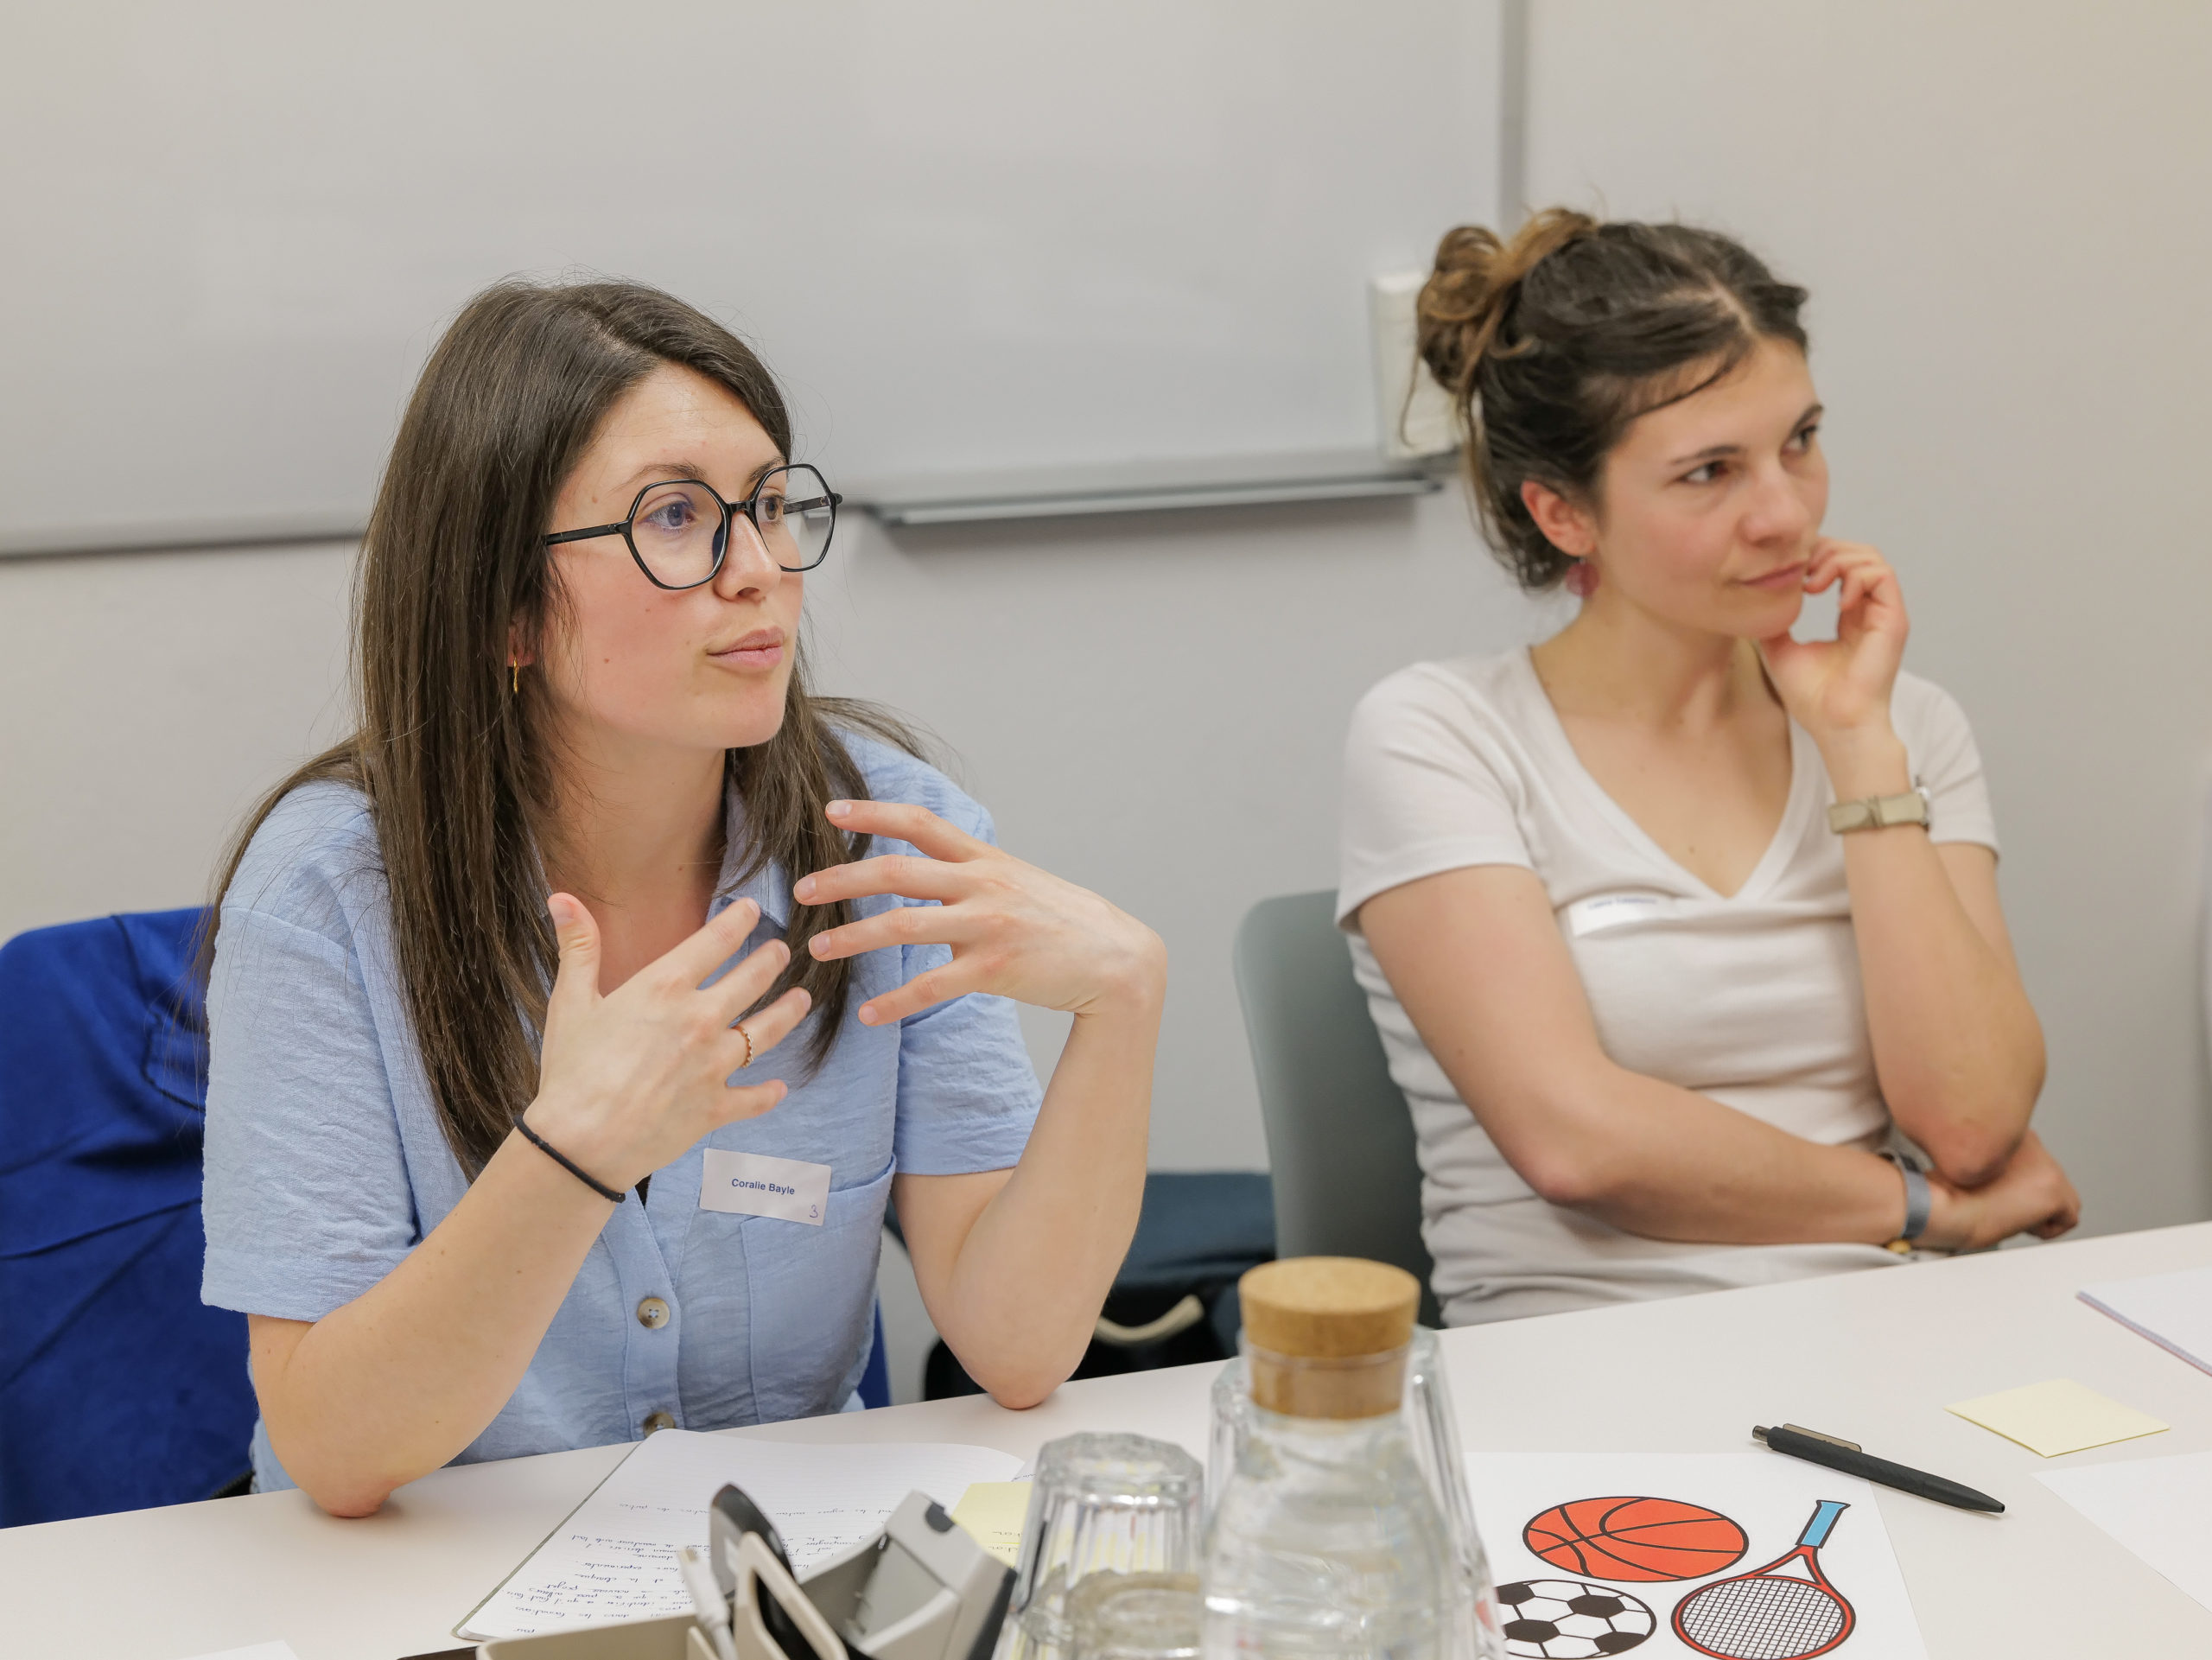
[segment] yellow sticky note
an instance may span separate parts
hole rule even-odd
[[[1033,1485],[1031,1481],[971,1483],[951,1512],[951,1519],[969,1531],[986,1550],[1011,1568],[1017,1567]]]
[[[2060,1379],[2004,1391],[1948,1406],[1947,1410],[2024,1446],[2046,1458],[2162,1432],[2171,1426],[2069,1380]]]

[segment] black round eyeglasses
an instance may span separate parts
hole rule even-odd
[[[727,557],[734,521],[742,517],[766,555],[782,569],[795,574],[814,569],[827,556],[842,496],[830,488],[818,468],[802,464],[772,467],[743,502],[728,502],[701,480],[678,480],[651,484],[639,492],[624,521],[547,535],[545,546],[621,534],[646,579],[665,590],[684,590],[712,582]]]

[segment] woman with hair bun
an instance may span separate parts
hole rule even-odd
[[[1897,577],[1875,549],[1821,534],[1828,485],[1798,289],[1727,237],[1679,225],[1606,223],[1555,208],[1504,240],[1478,226],[1447,233],[1421,299],[1421,352],[1465,417],[1466,468],[1488,540],[1525,589],[1579,595],[1574,620],[1533,649],[1408,667],[1362,700],[1348,741],[1338,917],[1421,1141],[1426,1234],[1447,1321],[1467,1323],[1859,1269],[2073,1227],[2078,1198],[2028,1123],[2045,1073],[2042,1033],[2018,975],[1998,894],[1994,828],[1972,731],[1952,698],[1901,668],[1908,622]],[[1806,595],[1836,592],[1836,639],[1793,638]]]

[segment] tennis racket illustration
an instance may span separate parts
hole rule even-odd
[[[1805,1660],[1831,1652],[1848,1638],[1856,1625],[1853,1607],[1827,1581],[1816,1556],[1847,1504],[1820,1500],[1795,1546],[1783,1556],[1755,1571],[1704,1587],[1678,1602],[1671,1619],[1675,1633],[1688,1647],[1714,1660]],[[1801,1564],[1807,1578],[1785,1571]]]

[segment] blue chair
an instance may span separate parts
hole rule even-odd
[[[190,970],[200,909],[108,917],[26,932],[0,948],[0,1526],[40,1522],[210,1498],[245,1472],[256,1408],[249,1378],[245,1317],[202,1305],[198,1294],[204,1247],[200,1207],[207,1044],[204,1011]]]
[[[864,1407],[870,1409],[892,1405],[892,1394],[883,1320],[880,1301],[874,1312],[872,1348],[856,1390]]]

